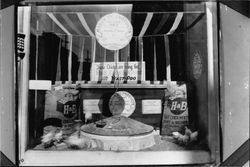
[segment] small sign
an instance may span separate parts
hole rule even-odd
[[[92,113],[101,113],[102,108],[101,110],[102,104],[102,100],[96,99],[84,99],[83,102],[83,112],[86,113],[86,112],[94,114]]]
[[[128,45],[133,35],[133,28],[129,20],[124,16],[120,14],[116,13],[112,13],[104,16],[98,21],[96,26],[95,29],[95,35],[100,45],[107,49],[112,50],[118,50],[123,48],[127,45]]]
[[[158,100],[142,100],[142,113],[145,114],[161,114],[162,112],[162,102],[159,98]]]
[[[29,80],[29,89],[32,90],[51,90],[52,82],[48,80]]]
[[[100,63],[92,63],[91,72],[91,81],[122,81],[120,82],[128,81],[126,82],[133,81],[145,81],[145,62],[102,62]]]

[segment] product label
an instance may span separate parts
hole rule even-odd
[[[179,115],[186,111],[187,109],[187,103],[186,98],[177,98],[172,100],[170,99],[168,100],[167,105],[170,109],[170,112],[175,115]]]
[[[57,104],[57,111],[60,111],[64,116],[66,118],[70,119],[74,117],[77,113],[77,106],[75,102],[73,101],[69,101],[64,104],[59,102]]]
[[[56,118],[61,120],[63,132],[65,134],[69,134],[73,132],[74,128],[74,121],[77,117],[78,113],[78,90],[72,89],[61,89],[57,90],[51,90],[46,92],[45,99],[45,109],[44,118],[45,120],[49,118]]]

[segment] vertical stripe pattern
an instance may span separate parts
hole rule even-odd
[[[69,43],[69,48],[68,63],[68,81],[72,81],[72,52],[73,40],[73,36],[71,35],[69,36],[68,37],[69,41],[68,45]]]

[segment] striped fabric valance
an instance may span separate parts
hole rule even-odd
[[[41,32],[52,32],[59,35],[85,36],[86,37],[95,37],[94,30],[97,23],[100,18],[105,15],[114,11],[106,12],[108,11],[93,12],[89,11],[83,12],[77,11],[56,11],[50,10],[48,11],[39,11],[32,13],[31,30],[34,34]],[[180,11],[171,12],[163,11],[145,12],[136,11],[135,7],[130,7],[125,11],[117,11],[126,17],[131,21],[133,28],[133,37],[144,37],[159,36],[183,33],[193,24],[185,25],[184,21],[184,17],[192,19],[194,23],[204,15],[203,11],[188,12]],[[37,28],[37,22],[40,25]]]
[[[144,61],[146,66],[146,80],[155,81],[163,81],[172,78],[175,80],[185,80],[185,67],[184,38],[183,34],[202,20],[206,12],[202,9],[202,5],[198,5],[197,9],[190,11],[183,9],[183,4],[160,6],[162,5],[155,6],[135,4],[130,4],[126,5],[82,5],[76,6],[72,5],[60,6],[40,6],[33,8],[31,15],[31,25],[30,29],[35,39],[31,39],[31,53],[34,54],[30,61],[38,61],[38,66],[34,72],[37,79],[48,79],[54,81],[74,81],[89,80],[90,67],[92,62],[103,62],[114,61],[115,56],[113,52],[101,47],[97,41],[95,35],[95,27],[99,19],[103,16],[110,13],[115,12],[119,13],[128,18],[133,26],[133,36],[129,44],[118,52],[118,61]],[[36,52],[32,50],[35,48]]]

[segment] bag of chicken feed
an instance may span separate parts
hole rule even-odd
[[[186,125],[187,127],[189,123],[188,118],[188,111],[187,94],[186,83],[168,82],[167,87],[165,91],[165,95],[164,99],[165,99],[164,103],[162,121],[162,125],[161,134],[164,135],[172,135],[172,132],[179,132],[183,130]]]
[[[63,134],[67,134],[66,135],[70,134],[74,132],[74,120],[76,120],[78,116],[78,97],[79,91],[74,88],[75,87],[71,87],[63,88],[61,85],[59,89],[58,86],[52,89],[47,91],[45,97],[44,121],[45,123],[44,132],[49,130],[47,129],[46,128],[46,124],[49,125],[55,125],[55,123],[59,121]]]

